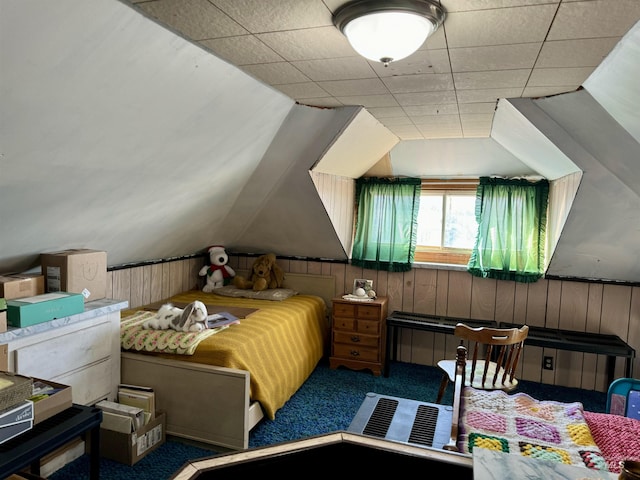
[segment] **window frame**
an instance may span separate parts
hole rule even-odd
[[[467,264],[471,255],[472,249],[466,249],[443,247],[433,247],[417,245],[414,256],[414,262],[423,263],[437,263],[442,264],[465,265]],[[479,178],[471,178],[467,179],[455,179],[445,180],[423,179],[421,185],[421,195],[426,191],[443,194],[443,195],[452,194],[463,191],[476,193],[479,182]],[[442,230],[441,236],[445,233]]]

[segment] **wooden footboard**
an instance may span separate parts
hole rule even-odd
[[[241,370],[178,361],[141,354],[122,352],[121,357],[121,383],[149,386],[153,388],[156,394],[156,409],[165,411],[167,416],[167,434],[208,444],[234,449],[248,449],[249,432],[264,415],[258,402],[250,403],[249,390],[249,372]]]
[[[458,438],[460,411],[462,391],[464,384],[467,348],[463,345],[458,345],[456,352],[456,363],[455,386],[453,399],[452,418],[450,438],[448,443],[442,447],[446,450],[457,452],[459,451],[458,444]]]

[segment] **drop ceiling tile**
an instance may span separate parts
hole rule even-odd
[[[252,65],[247,65],[243,66],[243,70],[271,85],[288,84],[295,84],[303,82],[309,82],[310,79],[290,64],[286,62],[280,62],[276,63],[272,63]]]
[[[442,115],[420,116],[415,116],[411,117],[414,124],[420,128],[421,127],[429,126],[434,125],[451,127],[455,127],[460,125],[460,116],[456,114],[457,115]]]
[[[214,38],[248,34],[249,32],[221,11],[206,0],[158,0],[151,2],[140,3],[136,6],[152,17],[167,25],[195,41]]]
[[[290,30],[333,25],[331,13],[321,0],[278,0],[276,9],[273,1],[257,0],[211,0],[218,8],[226,13],[252,33],[259,33],[283,30]]]
[[[583,83],[593,71],[596,67],[586,67],[582,68],[537,68],[532,71],[531,76],[527,85],[533,87],[537,86],[570,85],[575,85],[576,88],[583,84]]]
[[[412,125],[414,124],[410,118],[406,116],[400,116],[398,117],[386,117],[380,120],[385,126],[390,127],[388,126],[408,125]]]
[[[518,87],[524,87],[530,74],[531,69],[521,69],[517,70],[505,70],[477,72],[453,73],[456,90],[499,88]]]
[[[422,92],[418,93],[396,94],[394,95],[400,105],[404,106],[419,105],[450,104],[456,102],[456,96],[454,91],[443,91],[439,92]]]
[[[535,66],[544,68],[555,67],[576,67],[595,66],[599,65],[620,40],[618,37],[609,37],[605,38],[551,41],[545,43],[536,62]]]
[[[594,0],[592,1],[565,2],[561,4],[548,36],[548,40],[607,37],[621,37],[635,24],[640,14],[640,2],[636,0]]]
[[[420,50],[402,60],[396,62],[392,62],[386,67],[379,62],[369,62],[378,76],[385,77],[405,75],[435,73],[433,74],[449,73],[451,69],[449,61],[449,56],[446,49],[440,49],[436,50]]]
[[[371,78],[369,79],[343,80],[319,82],[317,83],[330,94],[334,96],[374,95],[388,93],[387,89],[380,79],[376,78]]]
[[[383,95],[363,95],[341,96],[336,96],[337,100],[346,105],[360,105],[366,108],[385,107],[395,107],[399,105],[395,98],[390,94],[385,94]]]
[[[417,105],[405,106],[404,109],[407,115],[414,116],[430,115],[449,114],[458,114],[458,105],[454,103],[448,104]]]
[[[434,91],[453,90],[453,80],[450,74],[424,74],[420,75],[408,75],[392,77],[386,77],[382,78],[383,83],[385,84],[391,93],[400,93],[423,92]]]
[[[486,103],[470,103],[460,104],[459,108],[460,114],[488,113],[494,114],[496,107],[496,102],[488,102]]]
[[[457,92],[458,103],[466,103],[491,102],[495,102],[500,98],[509,98],[520,97],[523,89],[519,88],[502,88],[500,89],[489,89],[467,90],[462,90]]]
[[[378,78],[367,60],[359,56],[357,57],[345,57],[328,59],[312,60],[304,60],[291,63],[309,78],[315,81],[342,80],[351,79]]]
[[[454,13],[449,14],[444,24],[449,48],[542,42],[545,38],[555,14],[556,5],[538,5],[517,7]]]
[[[245,35],[205,40],[198,42],[212,51],[218,56],[238,66],[263,63],[280,62],[285,60],[253,35]]]
[[[442,0],[443,7],[448,11],[453,12],[501,8],[531,5],[535,5],[552,3],[552,0]],[[555,0],[555,3],[559,3],[560,0]]]
[[[301,98],[305,99],[327,97],[327,93],[315,83],[311,82],[305,82],[301,83],[275,85],[274,87],[294,99]]]
[[[379,107],[375,108],[369,108],[368,111],[377,118],[379,119],[383,118],[400,116],[405,114],[405,110],[400,107]]]
[[[258,34],[257,37],[288,61],[292,61],[355,56],[355,52],[346,39],[335,27],[319,27],[309,29]]]
[[[450,49],[451,65],[452,72],[498,70],[504,70],[524,68],[533,68],[542,45],[542,42],[531,43],[511,45],[501,45],[477,47],[454,48]]]

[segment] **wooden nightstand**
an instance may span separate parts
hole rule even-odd
[[[339,297],[333,299],[331,356],[330,357],[330,368],[334,369],[341,365],[351,369],[370,369],[374,375],[381,375],[385,364],[386,346],[386,320],[388,308],[388,297],[380,297],[370,302],[349,301]]]

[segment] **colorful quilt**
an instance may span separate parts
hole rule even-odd
[[[608,471],[607,462],[595,442],[585,418],[585,412],[581,403],[564,403],[552,401],[539,401],[523,393],[508,394],[502,391],[487,391],[466,387],[462,391],[459,425],[459,450],[464,453],[472,453],[475,446],[538,459],[600,470]]]

